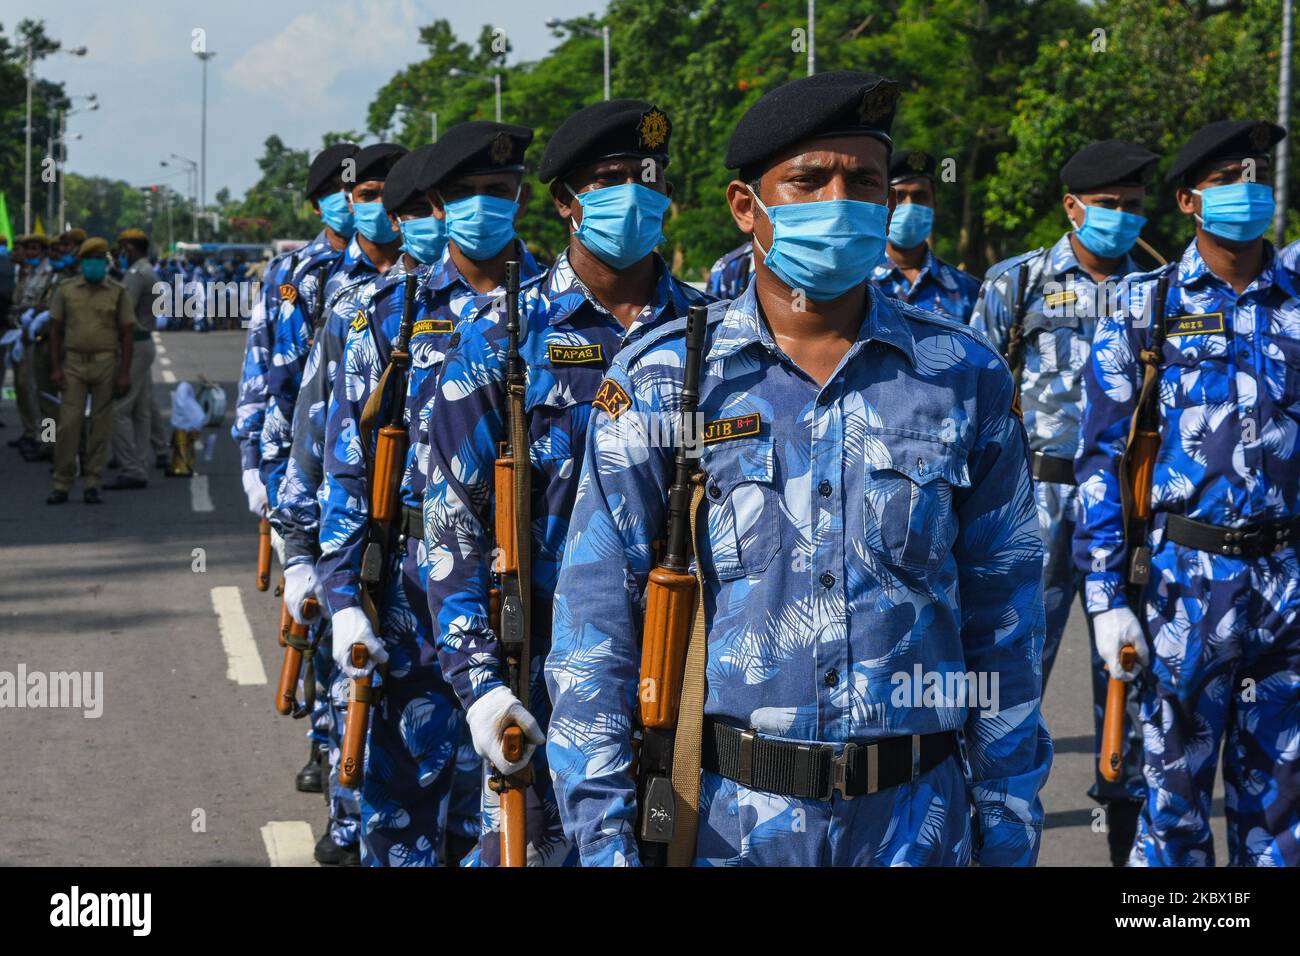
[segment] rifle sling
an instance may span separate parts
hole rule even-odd
[[[671,779],[674,801],[673,835],[668,850],[668,865],[672,867],[691,866],[695,860],[699,820],[704,708],[707,686],[707,629],[705,617],[705,588],[701,563],[697,557],[695,570],[697,596],[688,646],[674,743]],[[704,499],[704,487],[697,474],[692,493],[690,509],[691,545],[697,554],[698,514]]]
[[[530,702],[531,628],[532,580],[531,575],[531,461],[524,401],[527,386],[520,384],[510,384],[508,388],[508,412],[510,435],[510,448],[514,463],[512,471],[512,487],[515,521],[515,549],[517,569],[517,580],[522,619],[522,641],[519,653],[518,699],[528,708]]]

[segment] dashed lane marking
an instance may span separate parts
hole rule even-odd
[[[313,857],[314,841],[310,825],[303,821],[271,821],[260,829],[271,867],[300,867],[317,865]]]
[[[159,361],[162,367],[166,368],[172,366],[172,360],[166,356],[162,356]]]
[[[168,369],[164,369],[162,372],[162,379],[165,384],[173,384],[177,382],[177,378],[174,372]]]
[[[210,495],[208,475],[196,475],[190,480],[191,502],[192,510],[196,512],[212,512],[214,508]]]
[[[227,678],[241,685],[266,685],[267,678],[243,605],[240,589],[236,586],[220,586],[212,589],[211,598],[214,610],[217,615],[222,644],[227,656]]]

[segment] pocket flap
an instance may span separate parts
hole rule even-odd
[[[869,433],[864,437],[868,472],[891,471],[901,473],[919,485],[924,485],[941,477],[953,486],[966,487],[970,482],[967,464],[961,446],[941,441],[937,438],[913,434],[878,431]]]
[[[718,492],[717,498],[724,498],[739,485],[749,482],[771,484],[774,479],[774,441],[769,435],[734,439],[704,446],[702,465],[708,477],[709,497],[715,497],[710,489],[717,487]]]

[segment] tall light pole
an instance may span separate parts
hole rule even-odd
[[[187,188],[190,192],[192,205],[192,241],[198,243],[198,220],[199,214],[197,189],[198,175],[198,162],[174,153],[170,157],[184,164],[187,175]],[[171,165],[164,159],[159,165],[166,166]]]
[[[808,0],[807,72],[807,76],[815,75],[816,67],[815,42],[815,0]]]
[[[66,224],[66,162],[67,156],[66,143],[69,138],[80,138],[79,134],[71,137],[67,133],[67,120],[69,116],[100,109],[96,94],[70,96],[68,101],[85,100],[87,105],[81,108],[59,111],[58,136],[56,140],[58,147],[55,160],[56,167],[57,215],[54,219],[58,231],[62,231]]]
[[[199,173],[199,208],[206,208],[206,133],[207,87],[207,71],[208,61],[216,55],[216,51],[197,51],[196,55],[202,62],[201,131],[201,143]]]
[[[25,140],[24,214],[24,233],[30,233],[32,221],[31,198],[31,157],[33,128],[32,103],[34,44],[29,41],[26,51],[26,117]],[[88,50],[85,46],[62,51],[77,56],[84,56]]]
[[[438,137],[438,111],[431,111],[431,129],[432,131],[431,142],[436,144]]]
[[[1284,0],[1283,5],[1280,71],[1279,76],[1279,100],[1278,123],[1285,129],[1289,128],[1291,85],[1291,68],[1293,56],[1293,0]],[[1284,245],[1287,214],[1289,151],[1287,139],[1283,138],[1278,144],[1275,177],[1275,204],[1274,241],[1278,247]]]
[[[498,71],[492,75],[495,89],[495,116],[498,123],[502,122],[501,77],[501,73]],[[452,77],[469,77],[487,79],[487,75],[452,67],[447,74]]]
[[[610,33],[608,25],[602,26],[599,31],[585,24],[553,17],[547,20],[545,24],[549,29],[556,30],[562,28],[567,29],[572,33],[581,33],[592,37],[601,36],[603,44],[603,94],[606,101],[611,100],[611,87],[610,76],[611,54]]]

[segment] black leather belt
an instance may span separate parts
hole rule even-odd
[[[847,799],[872,794],[910,781],[940,764],[956,751],[953,732],[890,738],[866,744],[848,742],[838,757],[833,744],[807,744],[765,736],[708,719],[704,725],[702,766],[751,789],[807,799],[830,800],[837,790]]]
[[[1076,485],[1077,481],[1074,472],[1074,460],[1049,456],[1034,451],[1031,462],[1032,478],[1042,481],[1071,485]]]
[[[1274,522],[1264,522],[1235,528],[1223,527],[1186,518],[1180,515],[1169,514],[1165,524],[1165,537],[1173,542],[1205,552],[1252,559],[1279,552],[1300,541],[1300,517]]]
[[[409,539],[424,540],[424,530],[422,509],[404,506],[402,513],[401,533]]]

